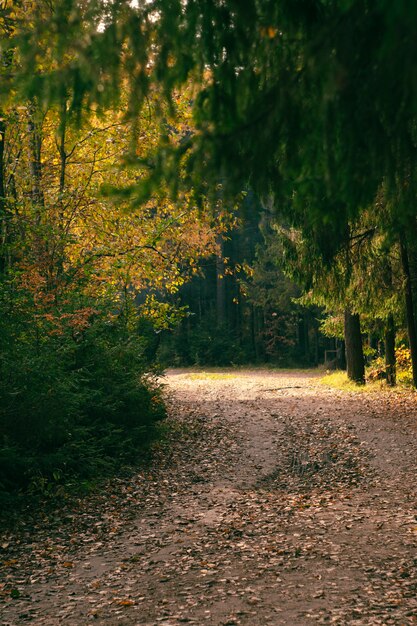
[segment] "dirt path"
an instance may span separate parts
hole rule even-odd
[[[64,507],[49,518],[33,521],[1,539],[0,624],[78,625],[91,623],[147,626],[188,624],[226,626],[338,624],[376,625],[417,625],[417,404],[413,395],[363,394],[338,392],[319,385],[311,374],[258,371],[206,375],[172,370],[167,377],[174,428],[172,444],[159,449],[155,470],[110,482],[107,492]]]

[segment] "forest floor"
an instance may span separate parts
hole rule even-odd
[[[13,530],[7,530],[0,541],[0,624],[79,625],[92,623],[149,626],[207,625],[230,626],[337,624],[374,625],[417,625],[417,394],[407,393],[360,393],[335,390],[318,383],[318,373],[256,370],[202,373],[178,370],[169,372],[165,381],[170,404],[169,439],[156,450],[153,467],[129,477],[110,480],[103,492],[70,502],[52,512],[24,520]]]

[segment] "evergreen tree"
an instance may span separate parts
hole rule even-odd
[[[183,135],[181,141],[173,141],[166,129],[164,107],[160,106],[161,131],[159,147],[146,156],[130,153],[129,163],[147,169],[147,177],[139,177],[137,198],[148,198],[160,185],[161,177],[169,181],[174,196],[180,187],[193,188],[195,195],[217,197],[217,182],[224,179],[224,199],[250,186],[261,197],[272,197],[287,221],[310,240],[311,254],[326,266],[349,244],[349,229],[370,205],[380,214],[379,227],[400,244],[405,281],[408,330],[417,384],[416,273],[414,234],[416,230],[416,149],[415,132],[417,100],[415,29],[417,8],[412,0],[367,2],[363,0],[250,0],[243,2],[162,0],[131,2],[127,0],[40,0],[36,5],[28,0],[10,0],[5,4],[13,26],[10,36],[1,41],[2,62],[13,51],[14,71],[1,71],[2,103],[10,93],[15,101],[60,102],[66,93],[69,115],[81,116],[86,109],[102,111],[111,103],[119,102],[124,88],[128,89],[126,115],[131,121],[134,136],[138,137],[138,113],[153,93],[163,93],[170,109],[175,109],[178,89],[186,85],[193,91],[194,131]],[[378,200],[381,187],[392,214],[385,224]],[[224,289],[219,281],[219,316]]]

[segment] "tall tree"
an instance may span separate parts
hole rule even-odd
[[[70,111],[79,115],[86,109],[102,110],[111,102],[120,101],[123,84],[128,86],[127,116],[132,120],[133,137],[138,135],[137,114],[157,90],[165,95],[169,108],[175,109],[177,88],[187,83],[193,90],[195,131],[177,141],[162,131],[158,149],[147,156],[130,153],[130,163],[147,168],[148,176],[139,178],[137,195],[145,199],[158,189],[162,177],[169,181],[174,195],[182,185],[199,195],[216,194],[217,181],[227,172],[226,197],[250,185],[262,196],[271,195],[290,223],[313,242],[314,254],[328,264],[346,246],[346,229],[370,206],[381,212],[376,200],[383,184],[395,219],[378,226],[393,235],[416,224],[415,203],[417,180],[415,128],[417,108],[417,49],[414,45],[417,8],[413,0],[366,2],[362,0],[300,0],[250,0],[246,2],[158,0],[132,3],[128,0],[40,0],[36,11],[23,0],[17,3],[17,23],[10,46],[17,48],[18,70],[12,75],[2,76],[2,93],[12,93],[15,98],[56,102],[66,92]]]
[[[353,313],[347,307],[344,312],[344,332],[346,351],[347,373],[349,379],[359,384],[363,384],[365,381],[365,367],[362,344],[362,338],[360,324],[360,318],[358,313]]]

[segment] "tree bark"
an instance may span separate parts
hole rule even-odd
[[[297,328],[298,344],[300,355],[302,355],[303,361],[306,364],[310,364],[310,349],[309,326],[308,312],[301,312],[298,317]]]
[[[226,295],[225,270],[223,257],[224,255],[224,243],[220,234],[217,241],[219,248],[216,258],[216,305],[217,321],[218,325],[223,325],[226,320]]]
[[[405,279],[405,298],[407,321],[407,325],[412,364],[413,382],[414,387],[417,387],[417,334],[415,322],[413,296],[407,245],[405,236],[402,232],[400,236],[400,250],[402,267]]]
[[[6,268],[6,256],[5,245],[8,239],[7,232],[7,211],[6,206],[5,175],[4,152],[5,141],[6,125],[4,120],[0,119],[0,208],[1,242],[2,249],[0,255],[0,273],[3,274]],[[0,112],[0,118],[1,116],[1,110]]]
[[[2,248],[0,252],[0,273],[4,274],[10,264],[9,252],[6,250],[10,241],[10,226],[9,222],[10,216],[9,207],[6,196],[6,173],[5,150],[6,131],[7,127],[4,110],[0,110],[0,244]],[[12,65],[14,53],[14,48],[8,45],[14,29],[15,20],[8,15],[3,22],[3,30],[2,35],[7,41],[3,51],[1,61],[2,69],[8,71]]]
[[[255,362],[258,362],[259,358],[259,349],[256,332],[255,323],[255,308],[252,303],[250,306],[250,333],[253,353],[255,358]]]
[[[66,170],[67,164],[66,141],[67,119],[67,105],[65,96],[61,104],[60,121],[58,147],[60,163],[59,185],[58,206],[58,240],[56,244],[56,262],[58,276],[62,275],[64,271],[65,241],[65,219],[64,196],[66,188]]]
[[[384,341],[385,345],[385,358],[386,376],[387,384],[390,386],[396,386],[396,367],[395,344],[395,327],[393,315],[388,315],[385,331]]]
[[[305,335],[304,325],[305,323],[303,314],[299,314],[297,322],[297,339],[298,347],[300,355],[302,355],[304,359],[306,354]]]
[[[317,367],[319,363],[319,329],[317,321],[313,318],[314,319],[313,324],[314,349],[314,366]]]
[[[29,168],[31,176],[32,190],[31,188],[32,205],[34,209],[35,219],[38,224],[41,222],[44,205],[44,196],[42,186],[42,162],[41,158],[42,144],[42,134],[36,119],[36,105],[32,102],[28,110],[28,122],[29,160]]]
[[[336,339],[335,348],[337,352],[337,369],[344,371],[346,371],[347,367],[346,362],[346,354],[345,341],[343,340]]]
[[[352,314],[349,309],[345,309],[344,318],[344,327],[347,369],[347,374],[349,379],[359,384],[364,384],[365,380],[364,355],[363,354],[362,339],[360,327],[360,321],[359,314]]]

